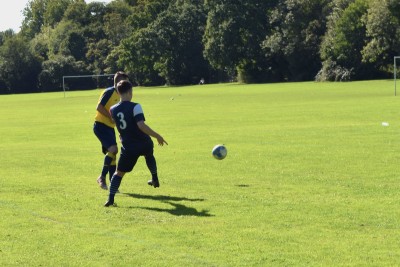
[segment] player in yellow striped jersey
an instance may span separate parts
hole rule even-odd
[[[125,80],[129,80],[127,74],[123,72],[119,71],[114,76],[114,86],[106,89],[101,94],[98,102],[94,125],[93,129],[95,134],[100,141],[102,146],[102,151],[105,155],[102,170],[100,175],[97,180],[97,182],[102,189],[108,190],[107,186],[106,179],[108,173],[110,180],[116,169],[116,157],[118,150],[114,128],[115,124],[111,116],[109,111],[111,106],[115,105],[119,102],[120,98],[115,88],[119,81]]]

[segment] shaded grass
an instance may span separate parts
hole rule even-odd
[[[154,189],[147,186],[148,173],[143,160],[139,160],[134,172],[127,175],[116,198],[117,208],[102,208],[108,194],[97,187],[95,180],[100,170],[102,158],[100,147],[92,132],[94,110],[100,91],[68,92],[66,98],[60,93],[1,96],[0,119],[1,129],[0,207],[2,215],[0,222],[0,265],[141,266],[278,266],[399,265],[399,175],[398,98],[392,96],[392,84],[389,80],[345,83],[293,83],[254,85],[227,84],[171,88],[136,88],[133,96],[142,104],[148,124],[165,136],[170,145],[155,150],[162,187]],[[228,147],[228,158],[217,162],[211,156],[212,146],[222,142]],[[382,121],[390,122],[390,127],[382,127]]]

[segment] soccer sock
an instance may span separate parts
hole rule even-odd
[[[119,176],[115,174],[115,176],[114,174],[111,180],[111,183],[109,191],[109,201],[114,202],[114,199],[115,195],[117,192],[122,180],[122,177]]]
[[[145,156],[146,164],[151,173],[153,178],[156,179],[158,179],[157,172],[157,168],[156,161],[154,155],[150,155],[152,156]]]
[[[105,157],[104,159],[104,163],[102,171],[101,176],[105,177],[109,171],[109,167],[113,159],[114,156],[115,158],[115,155],[109,152],[108,152]]]
[[[112,176],[113,176],[116,170],[116,165],[110,165],[109,168],[109,174],[110,182],[112,180]]]
[[[114,174],[116,170],[116,157],[114,157],[109,167],[108,173],[109,171],[109,178],[111,182],[112,177]]]

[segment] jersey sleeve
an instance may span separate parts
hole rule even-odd
[[[143,110],[140,104],[136,104],[133,110],[133,115],[136,122],[143,121],[145,121],[145,119],[144,115]]]
[[[101,106],[106,106],[107,103],[110,99],[113,93],[113,91],[111,90],[105,90],[101,97],[100,96],[99,104],[103,105]]]

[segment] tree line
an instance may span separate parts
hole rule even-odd
[[[62,76],[113,73],[120,69],[126,71],[138,85],[173,85],[196,84],[202,78],[209,83],[235,80],[246,83],[317,80],[322,81],[342,81],[384,78],[390,76],[393,70],[393,56],[400,55],[400,2],[395,0],[115,0],[109,3],[93,2],[88,4],[83,0],[31,0],[23,10],[24,19],[20,30],[17,34],[11,30],[0,32],[0,94],[14,93],[56,91],[62,89]],[[69,90],[91,88],[104,85],[105,81],[92,79],[70,80],[68,86]]]

